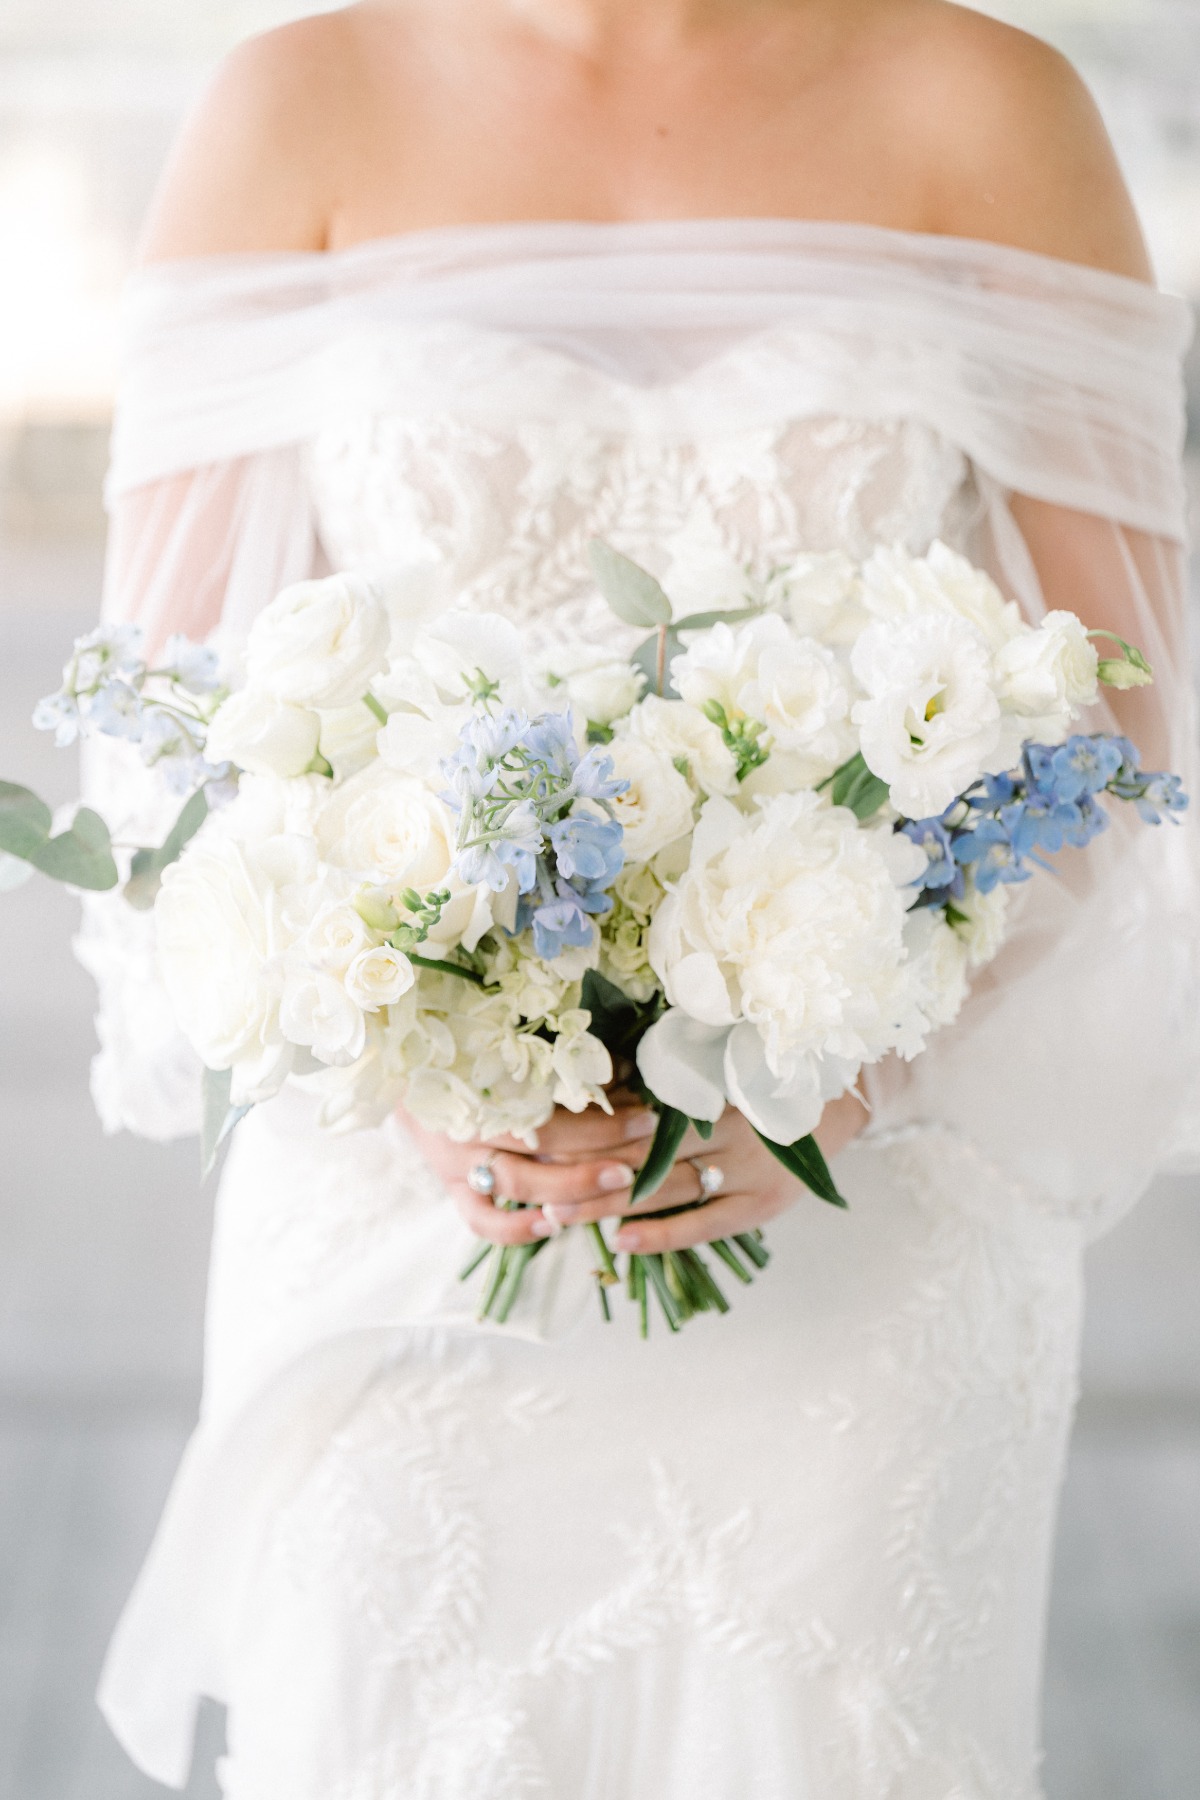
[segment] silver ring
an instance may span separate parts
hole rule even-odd
[[[716,1197],[725,1188],[726,1178],[724,1170],[716,1163],[704,1163],[698,1158],[689,1159],[697,1175],[700,1186],[700,1199],[706,1202]]]
[[[484,1196],[491,1196],[496,1192],[497,1182],[493,1167],[496,1153],[491,1151],[486,1159],[472,1166],[466,1175],[466,1184],[475,1193]]]

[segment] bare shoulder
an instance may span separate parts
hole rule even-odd
[[[353,8],[299,20],[244,41],[226,58],[181,131],[153,203],[139,254],[143,262],[200,255],[254,251],[322,249],[343,121],[352,115],[352,92],[359,49]]]
[[[905,63],[902,106],[929,151],[927,191],[931,228],[948,234],[985,238],[1140,279],[1150,279],[1150,266],[1140,226],[1103,121],[1085,82],[1066,58],[1039,38],[947,0],[919,0],[900,53]]]

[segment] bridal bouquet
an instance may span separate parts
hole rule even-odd
[[[593,544],[593,572],[616,615],[648,633],[634,657],[586,643],[535,653],[503,617],[451,612],[415,630],[398,628],[372,582],[343,575],[286,589],[254,623],[237,691],[222,688],[212,655],[175,639],[152,668],[128,626],[84,639],[37,721],[66,741],[87,728],[127,737],[190,798],[166,843],[133,856],[124,889],[133,904],[155,905],[159,963],[179,1024],[206,1066],[206,1156],[243,1112],[296,1081],[315,1095],[321,1124],[338,1131],[377,1124],[399,1104],[424,1126],[465,1141],[513,1132],[531,1144],[555,1107],[605,1106],[615,1080],[635,1089],[660,1115],[632,1200],[655,1192],[691,1123],[703,1136],[731,1103],[799,1180],[828,1202],[842,1203],[812,1134],[824,1107],[888,1054],[911,1058],[959,1012],[972,976],[1002,945],[1010,889],[1066,847],[1084,847],[1109,821],[1100,796],[1130,801],[1154,824],[1187,805],[1175,776],[1145,772],[1126,738],[1071,732],[1103,682],[1128,687],[1151,679],[1141,653],[1120,641],[1108,658],[1073,613],[1053,612],[1032,628],[983,573],[939,543],[924,558],[882,548],[860,567],[840,555],[802,556],[758,584],[739,583],[731,609],[676,618],[659,582],[605,544]],[[48,811],[23,789],[0,788],[0,851],[84,886],[115,886],[119,872],[101,819],[83,809],[55,836]],[[728,1306],[712,1267],[697,1250],[629,1258],[624,1273],[593,1224],[600,1302],[623,1279],[645,1326],[652,1297],[673,1330],[697,1311]],[[506,1318],[537,1244],[482,1249],[482,1315]],[[744,1282],[768,1260],[760,1233],[711,1245],[723,1269]]]

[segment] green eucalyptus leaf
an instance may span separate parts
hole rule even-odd
[[[656,1130],[646,1157],[636,1177],[631,1194],[631,1205],[656,1192],[673,1167],[677,1151],[687,1131],[689,1122],[687,1116],[676,1109],[664,1106],[661,1110]]]
[[[859,751],[835,771],[830,781],[830,796],[833,804],[847,807],[862,822],[873,816],[888,799],[890,790],[887,785],[870,771]]]
[[[98,814],[81,806],[68,830],[42,843],[29,859],[41,871],[51,877],[77,887],[93,891],[105,891],[117,886],[119,875],[112,853],[108,828]]]
[[[782,1145],[770,1139],[760,1132],[755,1132],[764,1144],[788,1170],[822,1200],[840,1208],[847,1208],[847,1203],[836,1187],[826,1161],[814,1137],[810,1134],[789,1145]]]
[[[213,1168],[220,1145],[229,1135],[236,1125],[251,1109],[250,1105],[235,1106],[231,1104],[232,1069],[214,1070],[205,1067],[202,1078],[202,1109],[200,1143],[201,1179],[205,1179]]]
[[[0,782],[0,849],[24,860],[31,861],[35,852],[48,840],[52,818],[51,809],[29,789],[7,782]]]
[[[762,615],[766,609],[763,605],[751,604],[738,609],[698,611],[673,621],[673,630],[677,632],[708,629],[720,623],[732,624],[744,622]]]
[[[631,662],[643,673],[646,683],[646,691],[653,694],[658,692],[659,633],[656,631],[639,645],[631,657]],[[673,658],[681,653],[683,646],[673,627],[667,630],[663,663],[663,678],[662,695],[667,698],[678,697],[671,673],[671,663]]]
[[[125,899],[137,910],[149,910],[154,904],[165,868],[178,859],[187,844],[200,828],[208,814],[208,803],[205,790],[200,787],[186,802],[167,836],[159,847],[138,850],[132,860],[130,876],[123,891]]]
[[[649,628],[670,624],[672,608],[659,582],[647,571],[600,539],[592,539],[588,546],[589,561],[597,583],[610,607],[619,618],[632,625]]]

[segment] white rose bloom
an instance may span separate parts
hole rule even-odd
[[[631,737],[645,741],[678,766],[685,764],[691,780],[706,795],[732,793],[736,788],[736,763],[718,728],[700,712],[682,701],[647,695],[632,712],[623,727]]]
[[[336,575],[325,579],[300,582],[282,591],[253,623],[246,645],[245,662],[250,685],[264,687],[282,699],[307,708],[334,709],[360,701],[372,679],[386,667],[391,631],[386,608],[371,582],[353,575]]]
[[[1024,628],[997,652],[996,667],[1001,701],[1008,710],[1039,724],[1028,728],[1026,734],[1056,741],[1065,735],[1073,718],[1083,709],[1095,703],[1098,693],[1098,654],[1081,621],[1069,611],[1051,611],[1036,629]]]
[[[283,993],[279,1005],[279,1022],[282,1033],[291,1043],[311,1049],[318,1061],[335,1066],[349,1065],[360,1056],[365,1046],[365,1027],[362,1012],[339,979],[329,974],[298,963],[286,967]]]
[[[613,814],[624,830],[623,848],[628,862],[646,862],[668,845],[689,834],[693,827],[695,798],[690,784],[667,754],[644,739],[628,734],[616,737],[608,748],[617,777],[630,783],[626,790],[612,800]]]
[[[545,655],[539,666],[539,678],[551,689],[551,705],[555,704],[564,692],[579,720],[603,726],[610,725],[627,713],[637,703],[646,682],[642,673],[623,658],[602,647],[578,644],[556,647]]]
[[[913,980],[905,938],[909,883],[926,866],[922,852],[886,827],[864,831],[850,813],[806,793],[774,797],[749,818],[723,799],[707,803],[696,831],[690,868],[664,900],[650,928],[649,956],[673,1010],[648,1033],[639,1051],[638,1064],[655,1094],[697,1117],[714,1117],[728,1098],[771,1138],[789,1142],[814,1128],[825,1100],[844,1088],[860,1065],[911,1039],[920,1020],[921,982]]]
[[[326,860],[372,884],[397,890],[410,886],[422,892],[444,885],[454,853],[455,822],[446,805],[420,780],[396,774],[385,766],[373,765],[351,778],[332,792],[317,824],[317,841]]]
[[[985,772],[997,772],[1010,765],[1019,739],[1012,743],[1004,731],[1000,705],[992,685],[992,660],[978,632],[962,618],[932,615],[870,626],[853,650],[852,669],[867,697],[853,706],[852,717],[859,729],[862,755],[871,771],[889,786],[893,806],[910,819],[937,815]]]
[[[155,909],[158,964],[179,1025],[207,1067],[220,1069],[257,1061],[279,1041],[278,1012],[280,986],[279,957],[287,946],[280,924],[280,895],[262,861],[226,835],[193,842],[184,856],[165,870]]]
[[[389,945],[382,945],[363,950],[349,965],[344,978],[347,993],[361,1010],[370,1012],[395,1005],[414,984],[416,976],[413,965],[406,956]]]
[[[886,622],[931,615],[947,615],[965,620],[973,626],[993,654],[1021,630],[1023,623],[1017,604],[1006,600],[989,576],[938,540],[924,558],[913,557],[899,548],[879,547],[862,568],[863,598],[871,616]]]
[[[969,880],[966,895],[954,903],[956,918],[952,928],[964,942],[972,969],[980,969],[994,958],[1002,946],[1007,930],[1012,893],[1009,887],[999,884],[987,894],[981,894]]]
[[[336,781],[344,780],[374,760],[377,752],[377,740],[381,729],[379,721],[368,707],[359,702],[353,705],[320,712],[319,752],[331,765]]]
[[[259,686],[245,687],[229,697],[214,715],[207,734],[206,754],[212,763],[230,761],[251,773],[293,777],[303,774],[317,753],[321,722],[316,712],[280,699]]]

